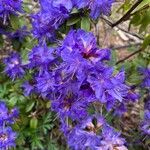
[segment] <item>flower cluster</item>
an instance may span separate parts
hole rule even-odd
[[[35,46],[29,54],[29,63],[26,65],[28,69],[35,69],[34,79],[30,85],[31,81],[27,82],[23,85],[26,95],[30,95],[31,91],[35,91],[45,98],[52,100],[52,108],[60,114],[60,115],[65,116],[67,115],[73,119],[80,118],[79,116],[83,117],[87,115],[87,107],[93,102],[99,102],[105,105],[107,110],[109,111],[115,108],[116,113],[122,114],[126,109],[126,103],[130,101],[130,100],[135,101],[138,97],[132,91],[130,87],[125,84],[125,75],[123,70],[114,75],[114,69],[103,62],[110,60],[110,49],[99,49],[96,44],[96,40],[93,34],[82,30],[71,30],[68,34],[62,43],[60,47],[49,48],[45,45],[47,44]],[[22,65],[19,62],[17,69]],[[13,73],[14,69],[10,72]],[[17,76],[18,72],[14,75]]]
[[[0,149],[6,150],[7,149],[11,147],[14,147],[15,145],[15,140],[17,135],[16,134],[12,129],[10,126],[11,123],[12,125],[15,121],[15,119],[18,115],[18,109],[16,108],[10,110],[12,111],[9,111],[5,103],[1,101],[0,102]]]
[[[127,150],[127,148],[123,145],[125,144],[125,140],[124,139],[120,137],[120,133],[115,131],[113,128],[106,123],[103,117],[91,116],[82,121],[79,125],[75,126],[67,136],[68,140],[68,144],[71,149],[76,150],[84,150],[88,149],[93,150],[115,150],[113,149]]]
[[[1,0],[0,3],[0,18],[1,16],[4,20],[4,23],[6,21],[10,14],[15,14],[15,15],[19,12],[23,12],[22,7],[22,0]]]
[[[33,22],[32,21],[33,28],[32,32],[35,37],[41,41],[42,40],[46,38],[53,40],[55,35],[55,32],[65,20],[69,18],[70,14],[73,9],[74,8],[81,9],[86,8],[91,10],[91,12],[90,14],[93,19],[97,19],[101,14],[107,15],[110,14],[111,7],[114,0],[92,0],[94,1],[88,0],[50,0],[52,1],[45,0],[41,0],[40,2],[41,10],[37,13],[33,15],[32,14],[32,18]]]
[[[24,93],[27,96],[33,93],[37,94],[43,97],[43,98],[51,100],[51,108],[59,115],[62,125],[62,130],[68,140],[69,145],[75,149],[86,149],[86,146],[95,149],[101,149],[105,148],[107,150],[115,148],[127,149],[123,146],[125,142],[116,131],[106,123],[102,117],[96,117],[98,125],[98,129],[103,123],[102,131],[97,135],[92,125],[93,117],[89,117],[88,109],[94,104],[97,103],[104,106],[107,111],[114,110],[115,114],[122,115],[126,110],[126,104],[130,101],[135,101],[138,97],[125,82],[125,76],[124,69],[114,74],[114,68],[107,65],[107,63],[111,58],[111,51],[108,49],[100,49],[97,45],[95,36],[91,33],[80,29],[78,30],[71,30],[62,42],[60,46],[49,48],[46,43],[35,46],[29,54],[28,64],[22,65],[19,55],[14,54],[5,60],[6,67],[5,71],[11,78],[22,77],[25,71],[23,70],[32,70],[33,74],[33,78],[23,84]],[[75,121],[76,125],[68,124]],[[92,127],[94,132],[88,132]],[[85,122],[81,123],[81,119],[85,120]],[[88,124],[91,125],[88,130]]]

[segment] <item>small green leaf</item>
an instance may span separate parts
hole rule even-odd
[[[87,31],[91,30],[90,29],[90,21],[89,17],[83,17],[81,21],[81,29],[83,29]]]
[[[138,11],[147,5],[150,5],[150,0],[143,0],[140,4],[133,12],[133,13]]]
[[[33,101],[29,102],[29,103],[26,108],[26,112],[30,112],[34,106],[36,104],[34,103],[36,102]]]
[[[136,13],[138,14],[135,14],[131,20],[131,22],[129,22],[135,26],[141,25],[140,24],[142,19],[142,15],[140,13]]]
[[[150,35],[148,35],[144,40],[143,45],[142,43],[142,48],[145,49],[150,45]]]
[[[10,18],[12,28],[15,30],[17,30],[18,29],[20,25],[19,24],[18,17],[16,16],[11,16],[11,20]]]
[[[30,128],[35,129],[37,128],[38,123],[38,119],[34,117],[34,119],[33,117],[30,121]]]
[[[8,102],[8,103],[10,107],[14,107],[16,105],[17,101],[17,97],[15,96],[13,97],[11,97]]]
[[[71,26],[75,24],[80,21],[80,17],[73,17],[68,20],[66,25],[69,26]]]

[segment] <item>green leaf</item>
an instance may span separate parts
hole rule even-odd
[[[37,128],[38,123],[38,119],[34,117],[34,119],[33,117],[30,121],[30,128],[35,129]]]
[[[36,104],[34,103],[36,102],[33,101],[29,102],[29,103],[26,108],[26,112],[30,112],[34,106]]]
[[[145,49],[150,45],[150,35],[148,35],[144,40],[143,45],[142,43],[142,48]]]
[[[83,17],[81,21],[81,29],[83,29],[87,31],[91,30],[90,29],[90,21],[89,17]]]
[[[12,28],[15,30],[17,30],[18,29],[20,25],[19,26],[18,16],[11,16],[11,20],[10,18]]]
[[[135,14],[131,20],[131,22],[129,22],[135,26],[141,25],[140,24],[142,19],[142,15],[140,13],[136,13],[138,14]]]
[[[71,26],[75,24],[80,21],[80,17],[73,17],[68,20],[66,25],[69,26]]]
[[[150,0],[143,0],[143,2],[141,2],[139,6],[133,11],[133,13],[139,11],[140,10],[147,5],[150,5]]]
[[[14,107],[16,105],[17,101],[17,97],[15,96],[13,97],[11,97],[8,102],[9,104],[9,106]]]
[[[128,82],[134,84],[139,84],[141,82],[141,78],[137,72],[133,72],[130,76],[129,75]]]
[[[143,13],[145,14],[143,15],[140,23],[141,25],[139,31],[139,33],[146,32],[146,29],[150,23],[150,10],[147,11]]]

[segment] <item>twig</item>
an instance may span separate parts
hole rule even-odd
[[[131,14],[133,11],[134,10],[138,7],[136,6],[140,6],[138,5],[144,0],[138,0],[129,10],[128,12],[127,10],[127,12],[124,16],[114,23],[113,22],[112,27],[114,27],[118,25],[124,21],[128,20],[130,18]]]
[[[143,48],[140,48],[140,49],[132,53],[126,57],[122,59],[117,62],[116,61],[116,65],[117,65],[125,61],[135,55],[141,52],[142,50],[143,52]]]
[[[116,29],[117,27],[117,29],[122,31],[135,37],[141,40],[144,40],[144,38],[139,36],[140,35],[138,35],[134,33],[132,33],[122,28],[117,26]],[[113,28],[113,23],[109,20],[104,17],[101,17],[101,19],[103,19],[109,26]]]
[[[113,46],[109,48],[116,50],[124,49],[130,47],[136,46],[140,46],[141,45],[140,41],[139,43],[131,44],[121,46],[113,47]]]

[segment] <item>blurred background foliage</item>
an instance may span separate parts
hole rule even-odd
[[[56,114],[50,110],[50,102],[35,95],[28,97],[24,96],[21,86],[24,81],[21,79],[14,81],[12,81],[3,74],[3,67],[2,59],[8,55],[13,50],[20,52],[24,62],[26,62],[28,53],[37,43],[36,39],[33,38],[31,34],[28,34],[32,28],[31,23],[30,14],[32,14],[38,10],[38,2],[33,2],[29,0],[25,0],[23,6],[25,13],[18,16],[12,16],[7,24],[0,23],[0,29],[7,33],[0,36],[0,84],[0,98],[5,100],[10,108],[16,106],[20,109],[20,116],[17,121],[13,126],[14,130],[18,132],[17,145],[16,149],[21,150],[67,150],[64,138],[62,134],[59,130],[59,121]],[[59,39],[62,39],[71,28],[81,28],[89,31],[93,31],[97,38],[100,46],[106,46],[112,48],[112,60],[110,65],[115,65],[116,69],[125,68],[128,83],[135,86],[142,96],[138,106],[142,107],[142,106],[146,92],[138,88],[140,84],[141,80],[140,74],[137,71],[140,66],[146,67],[150,65],[150,0],[144,0],[132,11],[128,14],[129,11],[136,2],[133,0],[125,0],[123,1],[119,1],[114,4],[112,15],[106,18],[100,18],[96,21],[91,20],[88,16],[88,12],[73,10],[69,19],[61,27],[57,35]],[[130,145],[130,150],[138,150],[147,149],[150,143],[150,139],[146,138],[140,144],[140,146],[136,147],[139,144]],[[111,29],[111,37],[116,41],[112,40],[114,45],[107,42],[103,45],[102,41],[106,38],[105,34],[101,32],[104,28],[108,28],[104,31],[109,32]],[[135,135],[137,139],[140,138],[138,129],[134,125],[129,128],[136,131],[134,135],[130,132],[125,136],[128,141],[132,140]],[[136,110],[135,118],[143,116],[143,112]],[[8,33],[15,33],[17,30],[19,36],[7,36]],[[117,24],[113,23],[119,18],[123,18],[121,22]],[[113,120],[109,114],[108,119],[113,124]],[[27,73],[26,78],[31,78],[31,73]],[[127,40],[121,38],[127,35]],[[118,120],[121,129],[121,121]],[[119,45],[120,41],[124,44]],[[137,109],[136,106],[131,109]],[[123,17],[127,14],[127,17]],[[135,41],[133,37],[135,37]]]

